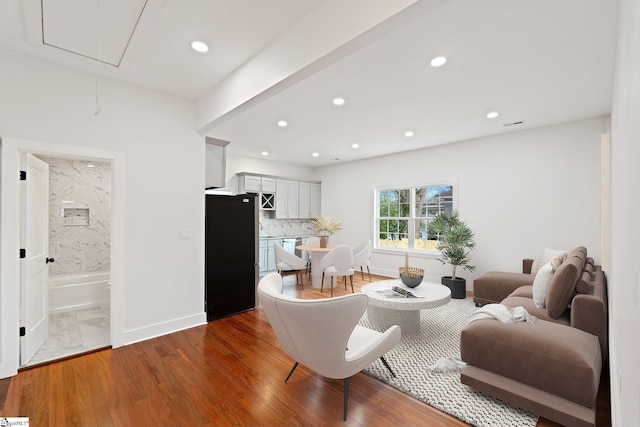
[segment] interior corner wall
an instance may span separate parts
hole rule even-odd
[[[612,424],[616,426],[640,426],[640,368],[638,362],[640,358],[640,342],[637,337],[640,326],[640,245],[640,228],[637,223],[640,216],[640,196],[638,192],[640,151],[640,59],[640,4],[635,0],[620,0],[619,31],[613,93],[611,129],[611,270],[608,276],[609,306],[611,405]]]
[[[386,186],[408,186],[453,181],[457,187],[457,206],[462,217],[475,233],[477,246],[472,253],[472,264],[478,266],[474,274],[462,270],[461,275],[467,279],[467,288],[471,290],[473,278],[491,270],[520,271],[522,258],[539,256],[545,247],[561,249],[584,245],[597,262],[600,257],[600,136],[607,128],[607,117],[603,116],[564,124],[519,131],[376,158],[318,168],[315,173],[322,182],[322,214],[334,217],[344,222],[344,230],[331,237],[334,243],[355,244],[365,238],[373,239],[374,188]],[[371,262],[372,272],[397,276],[398,267],[404,264],[404,254],[374,251]],[[432,257],[411,255],[411,265],[425,269],[427,276],[434,279],[450,274],[450,269]]]
[[[204,138],[195,132],[195,102],[99,77],[101,112],[94,116],[96,76],[20,55],[0,54],[0,136],[51,143],[55,146],[84,147],[121,153],[126,164],[125,175],[117,178],[125,181],[123,203],[125,222],[121,256],[124,260],[123,277],[111,280],[122,280],[124,289],[123,324],[124,343],[134,342],[205,322],[204,303]],[[4,335],[0,339],[2,354],[12,350],[18,342]],[[192,238],[188,240],[180,239],[180,229],[190,229]],[[3,254],[2,269],[13,259]],[[13,285],[1,281],[0,290]]]

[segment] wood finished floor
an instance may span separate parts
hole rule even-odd
[[[342,422],[342,381],[323,378],[300,366],[286,385],[284,379],[293,362],[282,352],[263,312],[259,309],[210,322],[205,325],[116,349],[109,349],[21,371],[16,376],[0,381],[0,416],[28,416],[32,426],[324,426],[340,425],[361,426],[465,426],[462,422],[361,373],[351,377],[348,422]],[[294,276],[286,276],[284,293],[305,298],[328,298],[328,290],[321,294],[306,281],[304,290],[294,284]],[[598,426],[610,426],[608,379],[604,379],[598,401]],[[356,292],[365,283],[357,273],[354,282]],[[334,291],[334,296],[351,292],[340,284]],[[541,418],[538,427],[551,427],[559,425]],[[373,281],[387,278],[374,276]]]

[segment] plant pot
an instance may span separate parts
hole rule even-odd
[[[320,236],[320,247],[322,248],[326,248],[327,246],[328,241],[328,237],[326,236]]]
[[[463,278],[457,277],[454,279],[450,276],[443,276],[441,279],[441,283],[446,286],[450,288],[451,292],[451,299],[466,299],[466,280]]]

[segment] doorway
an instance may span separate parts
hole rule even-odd
[[[25,362],[26,356],[21,353],[21,366],[30,366],[111,346],[110,293],[111,163],[85,159],[35,155],[49,166],[49,190],[46,202],[48,207],[48,280],[47,287],[48,335],[46,340],[33,356]],[[22,212],[22,217],[26,216],[29,212]],[[29,313],[22,313],[23,319]]]
[[[16,256],[20,245],[20,187],[18,183],[21,167],[20,161],[22,153],[32,153],[46,156],[85,159],[110,163],[112,175],[110,257],[111,286],[110,295],[110,341],[113,348],[121,347],[124,343],[124,324],[125,234],[125,157],[124,153],[87,147],[5,137],[0,138],[1,153],[0,158],[0,251],[3,255],[0,259],[0,319],[0,378],[6,378],[17,374],[20,363],[20,330],[22,326],[20,307],[21,260]]]

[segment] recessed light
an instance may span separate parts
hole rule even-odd
[[[262,151],[261,154],[263,156],[268,156],[269,153],[266,151]]]
[[[337,97],[332,100],[333,104],[337,106],[340,106],[345,104],[345,99],[340,97]]]
[[[314,157],[318,157],[319,155],[319,153],[315,152],[313,152],[312,155]]]
[[[414,132],[412,131],[406,131],[404,134],[405,137],[409,138],[414,136]]]
[[[288,122],[284,120],[279,120],[277,123],[279,127],[286,127],[288,124]]]
[[[90,163],[86,165],[86,167],[91,168],[95,168],[95,165]]]
[[[430,65],[433,67],[439,67],[445,64],[447,60],[446,57],[441,56],[433,58],[430,62]]]
[[[358,143],[354,143],[350,146],[355,149],[359,148],[359,144]]]
[[[499,113],[495,111],[493,111],[488,113],[487,113],[486,117],[489,119],[493,119],[498,117],[499,115]]]
[[[193,41],[191,44],[192,49],[193,49],[198,52],[203,53],[207,52],[209,49],[208,45],[203,42],[199,41]]]

